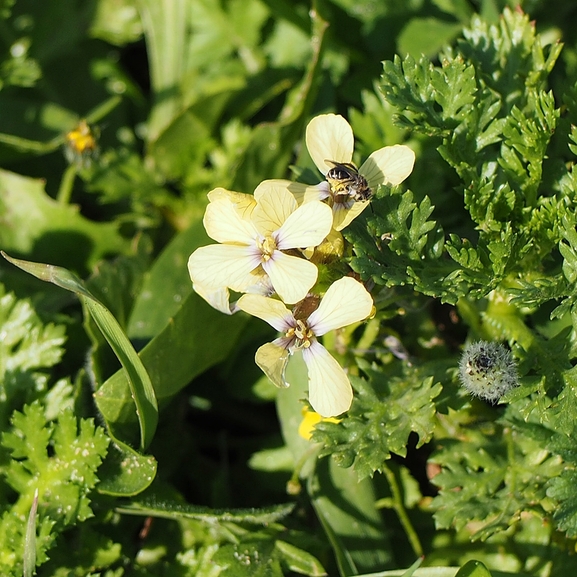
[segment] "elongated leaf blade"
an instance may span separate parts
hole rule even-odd
[[[64,268],[41,263],[35,263],[13,258],[2,252],[3,256],[11,263],[39,279],[44,281],[53,283],[60,287],[73,292],[79,296],[90,313],[123,366],[133,401],[136,406],[136,411],[140,427],[140,443],[141,449],[146,448],[152,440],[158,421],[158,410],[155,393],[149,376],[141,360],[117,321],[107,308],[98,301],[84,286],[80,280],[70,271]]]

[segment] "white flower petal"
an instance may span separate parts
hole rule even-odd
[[[298,207],[287,219],[278,231],[276,236],[277,246],[279,250],[297,248],[314,247],[321,243],[329,233],[332,227],[333,221],[333,212],[329,206],[319,201],[312,201]]]
[[[373,303],[372,297],[362,284],[351,277],[343,277],[332,284],[327,290],[321,301],[319,306],[309,317],[307,323],[317,337],[330,331],[362,320],[368,317],[372,311]]]
[[[216,244],[201,247],[192,253],[188,262],[188,270],[193,283],[202,287],[204,291],[227,287],[239,292],[252,281],[251,273],[260,263],[260,259],[250,247],[224,244]]]
[[[229,300],[230,300],[230,292],[226,287],[222,287],[215,289],[208,289],[196,283],[193,283],[193,290],[215,309],[225,314],[231,315],[238,310],[235,306],[231,307]]]
[[[257,235],[257,231],[251,221],[242,218],[241,213],[237,208],[237,205],[227,198],[223,198],[208,205],[204,216],[203,223],[208,235],[215,241],[223,243],[229,242],[234,243],[250,244]]]
[[[246,220],[250,219],[252,211],[256,205],[256,200],[252,195],[238,192],[230,191],[226,189],[219,187],[208,193],[209,202],[217,202],[223,200],[229,201],[234,205],[236,210],[242,218]]]
[[[237,301],[237,307],[245,312],[263,320],[268,323],[279,332],[285,332],[293,326],[296,322],[291,313],[281,301],[255,294],[245,294]]]
[[[293,304],[303,299],[315,283],[318,276],[318,268],[312,263],[303,258],[287,255],[277,250],[269,260],[262,263],[263,268],[267,273],[276,292],[285,303],[289,304]]]
[[[340,365],[318,341],[312,341],[309,349],[303,349],[303,358],[308,368],[309,384],[309,401],[313,409],[323,417],[333,417],[341,414],[350,408],[353,397],[353,392],[349,379]]]
[[[275,231],[279,229],[283,224],[297,208],[297,201],[286,187],[277,184],[268,188],[265,192],[261,194],[252,215],[252,221],[261,235],[265,236],[269,236]]]
[[[287,349],[274,343],[266,343],[259,348],[256,353],[255,358],[256,363],[276,387],[285,388],[289,386],[285,379],[285,374],[286,366],[288,362],[290,354]]]
[[[397,185],[404,181],[412,172],[415,160],[415,153],[408,147],[404,145],[395,145],[382,148],[374,152],[370,155],[359,169],[359,173],[365,177],[370,188],[374,191],[379,184],[384,184]]]
[[[279,189],[289,190],[289,188],[293,183],[292,181],[284,179],[268,179],[263,181],[258,185],[254,191],[253,195],[256,202],[259,202],[262,196],[266,193]]]
[[[255,294],[265,296],[272,296],[275,292],[269,277],[260,266],[259,268],[252,272],[247,279],[247,284],[239,290],[245,293]]]
[[[356,202],[349,208],[334,209],[339,205],[333,205],[333,227],[336,231],[340,231],[350,224],[370,203],[368,202]]]
[[[325,114],[314,117],[306,127],[306,145],[312,160],[324,176],[333,165],[324,161],[332,161],[340,163],[351,163],[354,146],[354,138],[352,129],[348,123],[342,116],[333,114]]]

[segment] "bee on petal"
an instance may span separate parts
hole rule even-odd
[[[335,203],[343,203],[348,201],[363,202],[370,200],[373,194],[365,177],[361,175],[356,167],[353,163],[341,163],[331,160],[324,161],[333,165],[329,170],[325,177],[331,188]]]
[[[415,153],[405,145],[386,146],[372,152],[358,168],[352,162],[354,150],[354,136],[351,126],[342,116],[333,114],[324,114],[314,117],[307,126],[305,138],[308,151],[314,163],[326,179],[317,185],[319,192],[331,207],[334,213],[333,228],[338,231],[342,230],[368,206],[369,202],[379,185],[397,186],[408,177],[414,167]]]

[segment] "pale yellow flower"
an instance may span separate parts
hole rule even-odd
[[[227,309],[228,289],[240,292],[247,292],[248,288],[259,284],[266,287],[270,284],[283,301],[292,304],[302,300],[317,279],[318,271],[315,265],[305,259],[285,252],[294,249],[315,246],[321,243],[331,230],[332,220],[331,210],[323,203],[318,201],[309,202],[299,207],[294,197],[286,188],[276,187],[265,192],[257,201],[249,195],[217,189],[209,194],[210,202],[206,210],[203,223],[209,236],[221,244],[202,247],[193,252],[189,259],[188,266],[193,285],[197,287],[201,296],[221,310]]]
[[[341,230],[365,209],[369,200],[380,184],[398,185],[410,175],[414,166],[415,154],[410,148],[404,145],[387,146],[374,151],[358,169],[352,162],[354,147],[354,138],[352,129],[349,124],[341,115],[325,114],[314,117],[309,123],[306,130],[306,145],[313,161],[326,180],[323,187],[319,188],[317,199],[328,198],[334,212],[334,221],[333,225],[336,230]],[[310,197],[313,192],[309,190],[305,193]]]
[[[324,418],[338,415],[348,410],[351,404],[353,395],[351,384],[345,371],[317,339],[328,332],[365,319],[370,315],[373,305],[372,297],[361,283],[350,277],[344,277],[333,283],[328,289],[315,310],[309,314],[302,302],[291,311],[280,301],[258,295],[247,294],[242,296],[237,303],[238,308],[266,321],[284,335],[260,347],[255,356],[256,362],[274,384],[280,387],[290,386],[285,379],[285,370],[291,354],[301,351],[308,370],[309,386],[309,401],[313,409]]]
[[[226,287],[205,287],[197,283],[193,283],[193,290],[214,308],[225,314],[231,315],[239,310],[235,302],[230,303],[230,290]],[[275,292],[270,283],[269,277],[263,272],[260,274],[252,273],[247,278],[247,283],[242,290],[242,292],[267,296],[271,296]]]

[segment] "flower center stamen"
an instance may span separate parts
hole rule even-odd
[[[306,322],[300,320],[296,320],[296,326],[289,329],[286,334],[287,338],[295,339],[294,347],[298,349],[301,348],[307,348],[311,346],[311,341],[315,336],[313,331],[307,326]]]
[[[268,236],[258,242],[258,247],[262,255],[263,261],[268,261],[272,256],[275,250],[277,250],[277,244],[275,239],[271,236]]]

